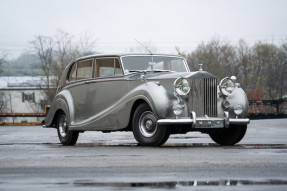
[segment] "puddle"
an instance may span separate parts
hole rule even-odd
[[[243,147],[245,149],[287,149],[287,145],[285,144],[246,144],[242,145],[237,145]]]
[[[78,143],[74,146],[79,147],[93,147],[106,146],[110,146],[117,147],[115,146],[124,147],[129,147],[140,146],[139,144],[135,143],[121,143],[105,142],[96,142],[92,143]]]
[[[162,146],[163,147],[191,147],[195,148],[200,147],[216,148],[233,149],[287,149],[287,145],[285,144],[240,144],[232,146],[221,146],[215,143],[168,143]]]
[[[273,179],[271,180],[256,181],[248,180],[231,180],[205,181],[203,180],[199,181],[193,180],[195,181],[177,181],[155,182],[133,182],[129,183],[109,182],[103,183],[103,182],[81,181],[76,181],[74,182],[74,186],[98,187],[118,187],[116,188],[123,187],[127,188],[130,187],[139,187],[160,188],[165,188],[186,187],[190,187],[211,186],[235,186],[266,185],[287,185],[287,180],[279,180]]]

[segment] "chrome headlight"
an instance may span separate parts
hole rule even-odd
[[[174,83],[175,90],[177,94],[182,95],[186,95],[188,94],[190,90],[190,86],[188,80],[185,78],[181,77],[181,78],[176,79]]]
[[[227,96],[233,93],[234,89],[235,89],[235,85],[233,81],[232,79],[231,81],[231,79],[227,77],[225,78],[220,81],[219,88],[222,94],[225,94],[223,95]]]

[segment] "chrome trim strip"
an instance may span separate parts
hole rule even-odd
[[[124,64],[122,60],[123,57],[129,57],[144,56],[159,57],[164,57],[162,56],[174,58],[179,58],[184,60],[184,64],[186,69],[186,72],[191,72],[188,66],[186,59],[181,56],[169,55],[162,55],[158,54],[160,55],[153,54],[149,55],[151,54],[134,54],[129,55],[124,55],[120,56],[120,60],[123,72],[124,72],[124,75],[128,75],[123,71],[125,71]]]
[[[196,124],[196,113],[193,111],[191,112],[193,121],[192,128],[195,128]]]
[[[229,123],[231,124],[242,125],[246,125],[250,123],[250,119],[246,118],[247,119],[229,119]]]
[[[192,124],[194,120],[192,119],[161,119],[157,121],[157,124],[160,125],[175,124]]]
[[[229,114],[226,110],[224,113],[224,124],[225,128],[229,127],[230,123]]]

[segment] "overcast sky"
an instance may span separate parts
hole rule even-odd
[[[226,38],[235,43],[238,39],[242,38],[251,44],[259,40],[276,43],[277,44],[287,39],[287,0],[0,0],[0,49],[5,49],[10,53],[10,57],[14,57],[28,49],[29,42],[37,35],[54,35],[57,30],[61,29],[72,34],[77,38],[84,33],[92,33],[97,41],[95,51],[106,53],[111,53],[126,52],[132,47],[136,47],[137,43],[134,39],[144,42],[150,42],[157,47],[159,53],[175,53],[175,46],[179,46],[183,51],[191,51],[195,49],[197,45],[203,41],[207,41],[216,35],[222,38]]]

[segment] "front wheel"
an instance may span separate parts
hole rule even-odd
[[[57,120],[57,130],[59,139],[62,144],[66,146],[70,145],[74,145],[77,141],[79,134],[79,132],[77,131],[73,131],[69,130],[69,125],[68,120],[66,114],[62,112],[62,113],[59,114]]]
[[[133,133],[136,140],[143,146],[160,146],[166,142],[169,137],[170,133],[170,128],[168,127],[161,126],[157,126],[157,119],[156,117],[147,104],[140,104],[135,111],[133,118],[132,125],[133,123]]]
[[[241,141],[242,139],[245,135],[247,129],[247,125],[230,125],[230,127],[225,129],[219,129],[214,131],[209,134],[212,140],[218,144],[223,145],[234,145]]]

